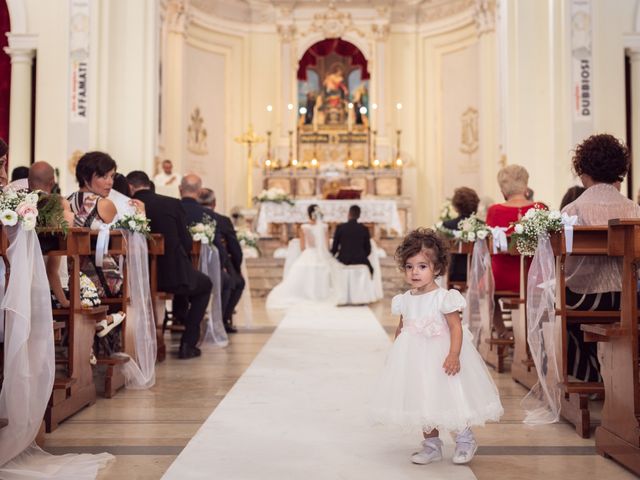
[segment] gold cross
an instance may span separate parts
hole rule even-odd
[[[247,144],[248,148],[248,154],[247,161],[248,159],[247,180],[247,206],[250,207],[252,203],[253,187],[253,183],[252,179],[253,175],[253,170],[252,147],[255,144],[262,143],[265,141],[264,137],[258,136],[255,132],[252,124],[250,124],[248,130],[241,135],[234,138],[234,141],[241,144]]]

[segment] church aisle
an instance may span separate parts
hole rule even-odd
[[[173,355],[157,367],[158,383],[149,391],[121,391],[112,399],[99,398],[95,405],[82,411],[65,422],[52,434],[46,435],[46,449],[54,453],[106,451],[115,455],[117,459],[100,472],[98,479],[156,480],[160,478],[258,355],[283,316],[266,313],[263,299],[254,299],[254,329],[244,330],[232,337],[232,342],[226,350],[206,347],[202,357],[182,362]],[[567,422],[547,426],[529,427],[522,424],[523,413],[519,404],[525,390],[513,382],[509,373],[493,374],[506,412],[500,423],[475,430],[481,448],[470,466],[478,480],[557,480],[583,480],[587,478],[605,478],[609,480],[629,480],[635,477],[613,462],[598,456],[595,452],[593,439],[581,439]],[[389,445],[397,444],[398,468],[413,468],[406,463],[408,453],[417,446],[416,436],[410,433],[403,435],[400,443],[383,428],[372,428],[363,421],[362,433],[369,433]],[[389,299],[373,305],[371,309],[388,334],[391,339],[398,319],[389,314]],[[244,433],[245,442],[239,452],[246,457],[260,451],[250,447],[250,435],[263,434],[260,429],[253,427]],[[326,460],[317,448],[307,448],[304,453],[319,462]],[[284,451],[274,459],[281,465],[293,461],[291,453]],[[323,441],[317,432],[308,432],[299,442]],[[357,358],[353,354],[344,363],[345,372],[352,372]],[[389,344],[382,334],[371,334],[379,336],[380,348],[387,349]],[[353,453],[360,458],[368,452],[359,444]],[[176,351],[178,337],[173,337],[169,351]],[[360,341],[357,332],[350,332],[350,342]],[[329,350],[320,352],[323,363],[329,356]],[[256,402],[266,400],[263,394],[253,397]],[[424,467],[414,467],[421,473],[429,476]],[[214,455],[210,451],[208,457],[213,463]],[[226,478],[214,475],[210,468],[211,478]],[[342,477],[357,480],[363,476]],[[282,478],[297,478],[291,474]]]
[[[342,308],[308,308],[291,310],[252,364],[178,457],[163,478],[168,480],[190,478],[258,479],[263,480],[287,478],[328,479],[418,479],[427,476],[431,479],[476,479],[470,469],[464,466],[455,466],[449,461],[453,448],[452,441],[446,437],[445,460],[429,466],[417,466],[410,463],[409,456],[420,443],[419,429],[412,433],[372,426],[366,411],[366,404],[389,347],[389,339],[370,310],[364,307]]]

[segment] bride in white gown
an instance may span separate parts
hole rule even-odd
[[[328,226],[322,222],[322,217],[318,205],[309,205],[308,211],[310,222],[301,226],[300,245],[301,253],[289,268],[285,271],[283,279],[268,295],[266,303],[267,308],[277,309],[306,304],[337,305],[340,279],[339,271],[340,267],[339,263],[331,254],[329,250]]]

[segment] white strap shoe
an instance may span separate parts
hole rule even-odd
[[[442,442],[439,438],[435,437],[433,438],[425,439],[422,443],[422,450],[413,454],[410,460],[415,464],[425,465],[433,462],[442,460]]]
[[[111,315],[112,319],[112,323],[109,324],[106,318],[96,323],[96,329],[103,327],[97,331],[96,335],[101,338],[105,336],[112,330],[117,326],[122,323],[126,316],[126,314],[119,312]]]

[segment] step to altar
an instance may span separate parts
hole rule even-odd
[[[284,259],[276,259],[268,257],[263,257],[259,258],[247,258],[246,260],[252,297],[256,298],[260,298],[264,297],[281,281],[284,267]],[[385,298],[392,298],[393,296],[406,290],[404,280],[402,274],[398,270],[393,258],[388,257],[380,259],[382,273],[383,289]]]

